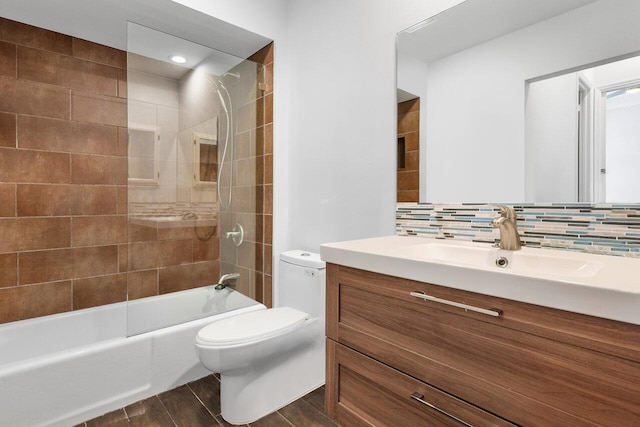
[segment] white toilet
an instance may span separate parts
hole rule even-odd
[[[220,374],[221,384],[220,393],[222,416],[230,424],[247,424],[279,409],[325,383],[325,265],[318,254],[296,250],[281,253],[279,267],[279,307],[260,310],[231,317],[209,324],[197,333],[195,344],[201,362],[209,370]]]

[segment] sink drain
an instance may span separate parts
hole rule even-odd
[[[495,262],[498,267],[502,268],[506,268],[509,262],[507,258],[505,257],[498,257]]]

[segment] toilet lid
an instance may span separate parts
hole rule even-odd
[[[196,344],[207,346],[227,346],[233,344],[240,344],[258,341],[285,333],[296,328],[309,318],[308,314],[289,307],[280,307],[271,309],[257,311],[234,316],[214,322],[201,329],[196,336]]]

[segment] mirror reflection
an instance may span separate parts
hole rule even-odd
[[[469,0],[398,34],[397,84],[398,92],[398,138],[404,138],[404,168],[398,168],[398,201],[445,202],[607,202],[626,203],[640,200],[632,185],[640,155],[633,142],[640,111],[635,105],[633,90],[640,81],[640,62],[635,58],[640,51],[640,3],[632,0],[568,0],[560,2],[548,0],[532,2],[525,0]]]
[[[217,148],[217,135],[209,134],[194,133],[194,185],[211,185],[216,184],[217,180],[218,163]]]
[[[527,89],[525,135],[526,157],[525,170],[526,194],[527,200],[572,201],[621,202],[640,201],[640,192],[637,185],[639,176],[637,164],[640,159],[638,139],[640,128],[640,56],[529,83]]]
[[[157,168],[156,151],[156,142],[160,139],[154,128],[137,128],[132,125],[128,130],[128,170],[129,182],[140,185],[157,185],[159,174]]]

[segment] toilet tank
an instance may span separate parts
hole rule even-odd
[[[279,272],[279,306],[291,307],[308,313],[311,317],[325,319],[325,313],[326,263],[320,259],[320,254],[299,250],[293,250],[280,253]]]

